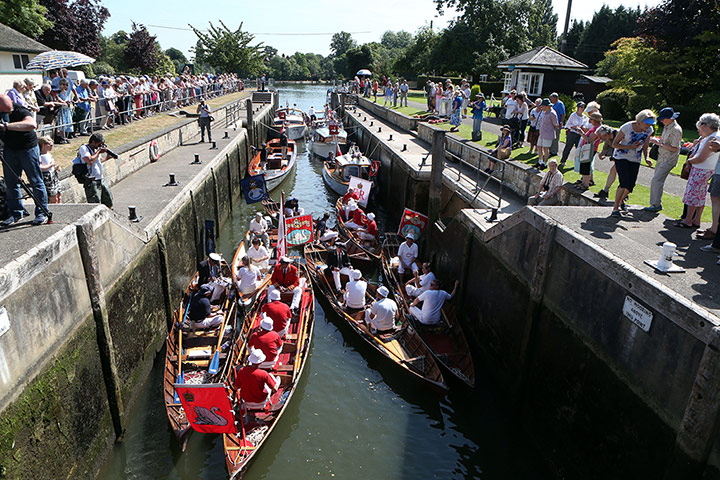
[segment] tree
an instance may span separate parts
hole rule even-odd
[[[228,72],[233,72],[243,75],[255,75],[263,69],[264,48],[263,44],[251,45],[255,37],[251,34],[242,30],[242,22],[236,30],[232,31],[220,20],[220,26],[216,27],[211,23],[207,34],[190,25],[198,39],[198,43],[202,49],[202,60],[215,67],[217,71]],[[198,58],[198,52],[196,48],[196,58]]]
[[[565,53],[571,57],[575,57],[575,51],[586,28],[586,24],[582,21],[573,20],[573,21],[568,31],[566,39],[566,49]]]
[[[404,31],[400,31],[396,33],[392,31],[388,30],[383,35],[381,40],[381,44],[385,47],[389,49],[404,49],[408,47],[412,43],[413,39],[413,35],[408,32]]]
[[[428,73],[432,68],[430,61],[431,55],[435,47],[438,37],[428,25],[420,28],[414,37],[411,43],[397,58],[394,67],[398,71],[407,74]]]
[[[557,29],[558,15],[553,11],[552,0],[533,0],[530,6],[529,13],[527,20],[528,24],[528,33],[529,41],[532,47],[544,46],[557,47]]]
[[[178,49],[171,47],[164,52],[169,59],[173,65],[175,71],[179,72],[183,70],[184,65],[188,64],[188,60],[184,53]]]
[[[160,65],[162,52],[155,36],[150,35],[145,26],[132,22],[132,31],[124,48],[124,60],[128,67],[140,73],[151,73]]]
[[[0,17],[3,23],[12,28],[32,38],[37,39],[47,30],[54,25],[48,18],[48,9],[37,0],[5,0],[0,3]]]
[[[101,52],[95,64],[102,62],[110,66],[113,70],[120,71],[127,71],[129,67],[126,64],[124,56],[124,50],[128,40],[128,34],[124,31],[120,30],[109,37],[105,37],[101,35],[99,43]]]
[[[352,39],[352,35],[347,32],[342,31],[333,35],[331,41],[330,48],[334,57],[338,57],[342,56],[345,52],[352,48],[356,47],[356,42]]]
[[[604,52],[610,49],[611,44],[621,38],[634,36],[637,30],[637,23],[641,13],[639,9],[630,9],[620,6],[614,10],[604,4],[594,15],[592,19],[587,23],[578,43],[574,50],[574,57],[592,68],[604,57]]]
[[[353,78],[360,69],[369,67],[374,68],[375,55],[370,45],[364,43],[364,45],[350,49],[345,54],[347,64],[345,73],[347,78]]]
[[[71,3],[66,0],[40,0],[41,4],[47,9],[47,17],[53,24],[53,28],[46,31],[39,39],[47,45],[56,49],[77,51],[96,58],[100,53],[100,42],[101,32],[105,23],[110,16],[109,10],[100,4],[99,0],[76,0]]]

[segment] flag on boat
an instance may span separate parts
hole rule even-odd
[[[285,219],[285,228],[287,243],[288,245],[295,246],[301,245],[313,241],[313,221],[311,215],[303,215]]]
[[[277,258],[279,259],[287,255],[287,245],[285,227],[285,216],[284,211],[285,199],[285,195],[282,191],[281,198],[278,220],[278,240],[277,244],[276,249]]]
[[[235,419],[228,393],[224,384],[175,384],[174,386],[181,402],[187,418],[193,429],[202,433],[236,433]]]
[[[268,197],[268,192],[266,186],[264,174],[260,174],[244,178],[240,183],[247,204],[251,204],[259,202]]]
[[[348,187],[354,189],[359,196],[358,203],[364,207],[367,207],[370,195],[370,191],[373,185],[371,181],[360,178],[351,175],[349,182]]]
[[[399,229],[398,234],[404,237],[411,233],[412,233],[417,241],[429,223],[429,218],[421,213],[406,208],[403,213]]]

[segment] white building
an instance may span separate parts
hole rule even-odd
[[[0,24],[0,92],[4,93],[11,88],[14,80],[23,80],[26,78],[32,78],[37,86],[42,85],[42,71],[29,71],[25,69],[28,62],[38,54],[52,49],[5,25]]]

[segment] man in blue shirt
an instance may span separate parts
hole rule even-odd
[[[472,141],[477,141],[482,140],[482,124],[484,116],[484,111],[486,108],[485,96],[481,93],[476,94],[476,101],[469,104],[472,109],[473,126],[472,135]]]
[[[87,80],[83,79],[80,83],[80,86],[75,89],[80,103],[76,104],[76,115],[79,126],[79,134],[85,136],[91,135],[88,131],[89,124],[88,119],[91,113],[90,94],[90,88]]]
[[[557,156],[559,148],[559,138],[562,127],[564,125],[564,121],[566,112],[565,107],[563,102],[559,100],[559,97],[557,93],[553,92],[550,96],[550,101],[552,105],[552,109],[556,112],[558,118],[559,126],[556,130],[555,137],[550,148],[549,157]]]

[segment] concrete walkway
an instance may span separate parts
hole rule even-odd
[[[687,181],[676,175],[671,174],[665,182],[664,193],[679,197],[683,197],[686,187]],[[501,127],[504,123],[503,119],[487,116],[483,122],[483,130],[495,135],[499,136]],[[637,183],[649,187],[655,170],[650,168],[643,163],[639,173]],[[608,173],[613,165],[611,161],[603,161],[595,164],[595,170]],[[408,106],[424,110],[428,107],[425,104],[408,100]],[[472,126],[472,118],[463,119],[463,124]],[[564,143],[560,143],[559,150],[558,161],[562,153],[564,147]],[[605,186],[597,184],[592,190],[596,191]],[[709,197],[708,195],[707,205],[710,205]],[[575,153],[572,151],[571,156]]]

